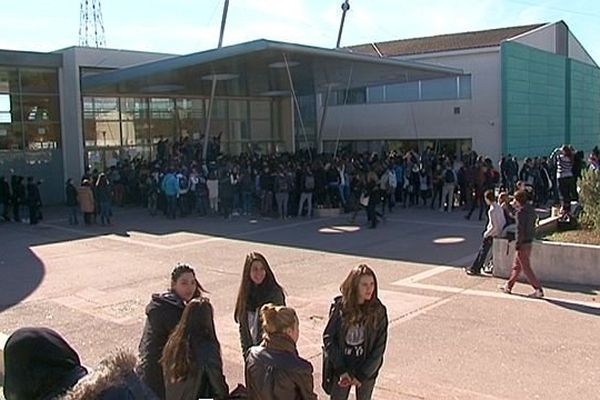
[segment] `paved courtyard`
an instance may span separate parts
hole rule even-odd
[[[520,295],[507,296],[495,290],[500,281],[490,277],[466,277],[460,267],[471,261],[480,241],[483,222],[463,220],[463,213],[446,214],[428,210],[397,210],[376,230],[365,229],[364,224],[349,224],[346,217],[315,219],[267,220],[242,217],[228,221],[218,218],[189,218],[172,221],[147,215],[142,209],[117,209],[113,227],[69,227],[60,210],[50,210],[46,222],[36,227],[18,224],[0,224],[0,332],[7,334],[22,326],[47,326],[61,332],[80,353],[85,363],[93,366],[109,351],[118,347],[136,349],[144,321],[144,308],[151,295],[168,287],[170,270],[178,261],[193,264],[200,282],[209,290],[230,387],[243,380],[239,340],[232,314],[245,254],[253,249],[265,254],[301,319],[299,352],[315,366],[315,385],[321,398],[321,336],[331,299],[339,293],[338,286],[351,267],[364,262],[376,269],[382,300],[387,306],[390,319],[389,338],[385,361],[373,398],[378,399],[595,399],[600,391],[600,307],[597,288],[547,286],[547,300],[532,300]],[[527,295],[531,288],[517,284],[514,292]]]

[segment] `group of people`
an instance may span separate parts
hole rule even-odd
[[[70,399],[140,399],[195,400],[201,398],[227,399],[231,398],[268,399],[316,399],[313,376],[313,365],[298,354],[297,343],[300,335],[298,315],[293,308],[286,306],[286,291],[278,281],[265,257],[255,251],[246,256],[233,317],[239,327],[241,353],[244,359],[245,385],[239,385],[231,394],[224,374],[220,347],[215,328],[214,309],[192,267],[184,264],[176,265],[171,274],[171,288],[166,292],[153,295],[146,309],[146,319],[139,347],[139,361],[131,354],[120,352],[103,360],[97,370],[91,371],[83,367],[75,350],[56,332],[43,328],[21,328],[11,335],[5,347],[5,400]],[[379,299],[376,275],[371,268],[363,264],[352,269],[340,286],[341,295],[334,298],[323,334],[322,388],[334,400],[347,399],[353,387],[358,400],[370,400],[382,364],[387,342],[388,318],[386,309]]]
[[[26,180],[23,176],[16,175],[11,169],[10,183],[4,176],[0,176],[0,220],[4,221],[27,222],[33,225],[37,224],[43,218],[42,211],[42,202],[39,187],[40,181],[36,181],[33,176],[29,176]]]

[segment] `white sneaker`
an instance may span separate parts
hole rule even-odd
[[[533,298],[535,298],[540,299],[544,297],[544,293],[542,288],[538,288],[540,289],[537,289],[532,293],[528,295],[528,297]]]
[[[501,291],[506,294],[510,294],[512,293],[510,288],[505,284],[501,285],[499,285],[498,288]]]

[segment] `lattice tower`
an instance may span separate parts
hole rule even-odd
[[[101,4],[101,0],[81,0],[80,7],[79,45],[87,47],[106,47],[105,33],[102,16]]]

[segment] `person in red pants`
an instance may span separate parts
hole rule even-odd
[[[509,295],[521,271],[525,274],[529,283],[532,285],[535,290],[529,297],[542,298],[544,294],[542,286],[530,266],[530,256],[532,247],[532,243],[535,235],[535,228],[536,214],[532,204],[528,200],[528,194],[525,190],[520,190],[515,193],[515,202],[518,210],[516,214],[517,227],[516,238],[516,251],[511,274],[508,281],[503,285],[498,288]]]

